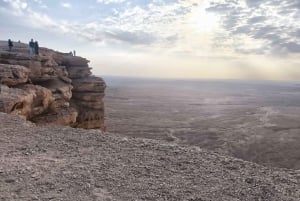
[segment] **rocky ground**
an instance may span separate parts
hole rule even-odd
[[[159,141],[117,136],[112,134],[103,134],[96,130],[75,129],[68,127],[39,127],[32,124],[19,117],[0,113],[0,200],[6,201],[11,200],[29,201],[36,200],[68,200],[72,201],[81,200],[173,200],[200,201],[300,201],[300,171],[293,171],[284,169],[268,168],[252,163],[224,156],[195,147],[180,146],[175,144]]]

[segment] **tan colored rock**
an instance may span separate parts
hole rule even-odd
[[[65,82],[70,84],[72,83],[72,79],[68,78],[70,77],[68,72],[65,66],[58,66],[54,67],[55,70],[56,71],[59,78],[60,79]]]
[[[106,85],[103,79],[99,77],[95,77],[91,76],[89,77],[88,77],[80,79],[73,79],[73,83],[74,89],[73,91],[80,92],[97,92],[101,93],[105,91]]]
[[[65,55],[64,58],[63,64],[66,66],[70,66],[74,67],[78,66],[79,67],[84,66],[88,67],[89,60],[86,59],[81,57],[68,55]]]
[[[73,99],[76,100],[84,101],[89,102],[98,101],[103,99],[105,94],[104,93],[100,93],[86,92],[87,93],[83,92],[79,93],[77,92],[73,92]]]
[[[89,109],[93,109],[100,110],[104,109],[104,104],[102,100],[100,99],[97,101],[76,101],[76,105],[77,105],[84,108]]]
[[[56,93],[61,95],[61,96],[64,100],[69,102],[72,96],[72,91],[73,87],[72,85],[67,83],[63,81],[58,78],[51,80],[40,83],[40,85],[47,88],[51,90],[54,95]]]
[[[14,86],[19,84],[23,84],[27,82],[28,81],[28,77],[29,71],[28,69],[22,66],[16,65],[12,65],[0,64],[0,82],[9,86]]]
[[[0,58],[3,59],[21,60],[29,60],[31,59],[29,54],[25,54],[17,52],[16,52],[0,51]]]
[[[104,118],[104,104],[103,102],[104,92],[106,85],[103,79],[98,77],[89,76],[84,78],[78,79],[73,79],[73,84],[74,88],[73,90],[72,105],[80,112],[77,119],[77,123],[75,127],[82,128],[100,128],[105,131]]]
[[[92,74],[90,70],[92,68],[89,68],[85,66],[81,67],[68,67],[69,77],[73,79],[74,77],[74,79],[78,78],[82,78],[90,76]]]
[[[45,48],[40,48],[39,55],[32,57],[29,56],[28,44],[16,43],[13,49],[10,53],[7,47],[7,41],[0,41],[0,77],[3,84],[3,89],[0,96],[0,111],[8,113],[23,115],[28,119],[39,124],[67,125],[75,127],[86,128],[99,128],[104,129],[104,105],[103,100],[106,83],[100,78],[91,76],[91,69],[88,65],[89,61],[83,57],[72,56],[68,53],[63,53]],[[8,68],[2,68],[2,66],[11,66]],[[15,87],[10,89],[8,86]]]
[[[50,109],[54,99],[52,95],[51,91],[43,87],[34,85],[24,85],[21,89],[15,88],[10,88],[4,85],[1,85],[1,89],[0,98],[1,102],[0,106],[1,112],[12,114],[16,114],[24,116],[28,119],[30,119],[35,116],[43,113]]]
[[[49,67],[58,66],[58,63],[50,56],[45,56],[42,58],[42,62],[43,66]]]
[[[76,124],[78,113],[74,108],[63,108],[54,112],[49,113],[37,116],[36,116],[30,120],[33,122],[42,125],[51,125],[72,126],[75,124]]]
[[[28,67],[30,71],[29,76],[32,82],[41,82],[51,80],[58,78],[68,83],[70,83],[72,82],[70,78],[68,78],[68,73],[65,67],[63,66],[43,66],[41,62],[34,61],[30,61]]]
[[[92,129],[99,128],[103,130],[105,130],[104,119],[104,113],[103,111],[95,110],[81,110],[78,115],[76,125],[73,127],[81,128]]]
[[[25,66],[23,67],[28,67],[30,62],[30,60],[16,60],[8,59],[4,59],[0,57],[0,63],[3,64],[18,65]]]

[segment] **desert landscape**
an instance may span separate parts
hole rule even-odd
[[[0,82],[0,200],[9,200],[24,201],[41,200],[70,201],[79,200],[112,201],[149,200],[218,201],[298,201],[300,197],[299,146],[299,83],[291,83],[231,81],[213,80],[169,80],[108,77],[101,78],[92,75],[86,59],[42,47],[40,55],[29,57],[25,44],[20,43],[11,51],[7,51],[3,41],[0,45]]]
[[[58,0],[54,1],[32,0],[0,0],[0,148],[0,201],[300,201],[300,14],[300,0],[90,0]]]
[[[300,169],[300,83],[292,82],[213,80],[170,80],[105,77],[108,86],[105,99],[107,131],[113,133],[122,133],[122,135],[163,140],[188,145],[193,145],[210,150],[268,166],[295,169]]]

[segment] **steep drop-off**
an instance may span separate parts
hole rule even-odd
[[[19,43],[14,43],[13,51],[8,51],[7,41],[0,41],[0,81],[1,85],[0,102],[0,112],[25,116],[27,120],[40,124],[61,125],[66,125],[74,127],[91,129],[96,128],[105,129],[104,120],[104,107],[103,98],[106,85],[102,78],[92,76],[91,69],[88,64],[90,62],[84,58],[44,48],[40,48],[39,55],[30,57],[27,44]]]

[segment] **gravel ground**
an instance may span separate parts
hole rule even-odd
[[[283,169],[268,168],[252,163],[224,156],[195,147],[181,146],[160,141],[123,137],[109,133],[103,134],[95,130],[74,129],[66,127],[37,127],[19,117],[0,113],[0,200],[68,200],[73,201],[80,200],[84,201],[91,200],[107,201],[112,200],[175,200],[200,201],[300,201],[300,171],[294,171]]]

